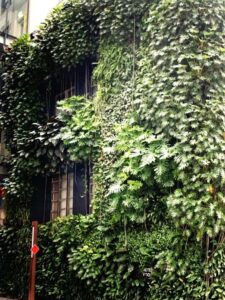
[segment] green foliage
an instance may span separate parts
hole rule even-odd
[[[12,226],[7,228],[0,228],[0,293],[2,296],[21,297],[27,298],[27,292],[28,272],[29,268],[30,248],[30,242],[31,230],[26,227],[18,227],[16,232]]]
[[[31,42],[26,36],[17,41],[5,58],[3,81],[3,92],[1,96],[1,123],[7,132],[7,142],[13,153],[6,197],[8,224],[20,224],[29,220],[28,211],[32,188],[31,179],[34,174],[52,172],[62,163],[66,163],[68,159],[79,160],[91,159],[95,162],[95,218],[70,217],[63,220],[59,219],[40,229],[40,244],[42,251],[39,258],[38,283],[37,289],[41,298],[48,296],[57,299],[118,299],[125,300],[142,299],[155,300],[224,299],[224,240],[225,214],[224,203],[225,163],[224,54],[225,0],[194,0],[127,1],[71,0],[60,5],[42,27]],[[62,128],[56,123],[48,123],[44,113],[45,101],[40,94],[54,76],[63,68],[82,63],[88,58],[94,59],[99,55],[94,75],[97,87],[96,97],[92,100],[82,97],[72,97],[61,102],[59,118],[63,124]],[[0,233],[0,243],[6,235],[10,238],[0,246],[1,264],[3,270],[10,258],[8,245],[15,244],[15,239],[23,236],[21,231],[16,235],[4,229]],[[2,292],[16,296],[17,274],[10,277],[7,272],[7,280],[0,284]],[[19,295],[25,295],[24,278],[19,271],[20,281]],[[19,252],[18,259],[20,266],[23,255]],[[135,113],[135,123],[130,117],[130,113]]]
[[[205,276],[209,276],[212,283],[208,289],[207,292],[210,300],[211,299],[223,299],[225,295],[224,285],[223,284],[225,275],[224,254],[225,256],[224,239],[224,234],[220,234],[218,241],[218,242],[214,240],[214,244],[215,248],[214,252],[211,253],[209,262],[206,264],[204,272]]]
[[[132,75],[133,67],[133,60],[132,49],[130,45],[125,48],[124,46],[113,43],[104,42],[100,45],[99,50],[99,59],[98,64],[94,71],[94,75],[93,76],[97,84],[97,93],[95,99],[100,115],[103,120],[103,124],[107,128],[102,130],[104,135],[110,134],[109,130],[112,131],[112,127],[114,127],[115,123],[125,119],[130,107],[130,99],[122,94],[125,86],[129,80]],[[126,111],[121,110],[123,107]]]
[[[1,122],[1,126],[6,130],[6,142],[11,149],[17,148],[17,140],[25,135],[32,125],[33,122],[38,122],[39,120],[43,120],[44,116],[43,104],[40,100],[40,94],[38,88],[38,84],[42,72],[38,71],[38,67],[33,66],[32,54],[32,45],[28,37],[25,36],[14,42],[12,50],[7,53],[4,58],[3,88],[2,89],[0,101],[1,114],[0,118]]]
[[[59,115],[58,113],[58,118],[64,125],[60,131],[60,136],[67,148],[70,155],[70,159],[76,161],[82,160],[81,161],[90,159],[94,160],[98,153],[100,148],[100,120],[96,117],[93,105],[93,101],[81,96],[75,96],[59,102],[58,107]]]
[[[54,63],[58,67],[69,67],[83,62],[85,59],[95,55],[97,49],[98,39],[98,29],[93,12],[93,6],[88,1],[70,0],[59,6],[53,11],[50,18],[45,21],[41,26],[40,30],[37,35],[35,41],[37,43],[38,51],[38,55],[41,55]]]
[[[225,128],[224,89],[224,39],[223,35],[224,9],[224,1],[190,1],[162,1],[153,5],[144,23],[146,30],[143,35],[142,41],[140,66],[137,75],[137,94],[139,98],[139,114],[149,125],[153,129],[153,133],[160,135],[176,148],[177,177],[180,182],[179,188],[172,193],[168,199],[168,205],[170,213],[178,226],[185,226],[186,234],[190,235],[194,231],[201,239],[206,231],[211,236],[216,236],[220,230],[224,230],[224,180],[225,158],[224,154],[225,144],[224,136]]]
[[[144,295],[144,287],[146,288],[145,284],[139,274],[129,257],[129,252],[121,247],[121,243],[120,239],[111,237],[110,243],[105,242],[101,239],[96,239],[96,237],[86,241],[81,246],[73,250],[69,257],[70,266],[80,280],[85,283],[86,288],[91,291],[92,295],[94,295],[95,299],[142,299]]]
[[[113,214],[113,218],[117,221],[124,217],[133,222],[139,222],[143,223],[148,221],[158,223],[165,213],[165,206],[162,201],[163,197],[168,194],[168,188],[174,187],[175,177],[175,167],[172,161],[173,153],[163,140],[156,136],[149,130],[136,124],[134,122],[118,126],[116,131],[117,135],[114,148],[114,154],[117,158],[112,167],[112,184],[109,189],[109,193],[111,200],[110,210]]]
[[[131,95],[130,78],[133,78],[133,58],[132,53],[133,51],[131,45],[125,47],[116,43],[107,43],[105,42],[100,44],[99,53],[99,60],[94,72],[93,77],[97,84],[97,92],[94,101],[96,108],[97,106],[96,112],[101,120],[101,130],[102,148],[112,147],[115,139],[116,134],[114,128],[116,123],[120,123],[126,119],[132,109],[132,99]],[[107,200],[107,192],[109,187],[112,183],[110,178],[112,165],[116,158],[112,153],[102,151],[100,156],[94,167],[94,181],[96,182],[96,186],[94,198],[94,209],[98,215],[103,216],[109,204]]]
[[[123,44],[128,43],[128,44],[133,42],[133,40],[139,37],[140,26],[140,22],[143,15],[146,9],[149,5],[148,1],[144,0],[127,0],[125,4],[123,0],[110,1],[112,0],[92,0],[95,6],[95,14],[97,15],[97,19],[99,23],[100,33],[100,37],[105,40],[115,43]]]
[[[17,154],[12,156],[13,164],[15,168],[25,171],[30,174],[48,174],[55,173],[63,163],[69,162],[69,158],[60,135],[61,124],[55,121],[53,122],[49,122],[44,125],[41,125],[37,123],[33,123],[33,130],[29,132],[27,136],[22,138],[18,141]]]
[[[135,261],[140,267],[144,277],[148,283],[149,288],[147,292],[148,294],[147,299],[155,300],[174,299],[203,299],[204,290],[204,282],[202,276],[203,267],[200,247],[196,244],[188,245],[187,241],[184,240],[179,231],[175,231],[166,225],[159,228],[155,227],[153,231],[140,234],[133,233],[130,237],[128,234],[128,244],[131,251],[132,261]]]
[[[183,299],[204,299],[206,289],[205,288],[205,284],[202,275],[203,270],[202,266],[201,253],[200,248],[195,244],[190,247],[186,248],[181,244],[180,239],[171,245],[173,245],[172,248],[160,253],[157,257],[157,264],[155,268],[155,271],[152,276],[152,288],[150,291],[150,299],[163,299],[170,299],[170,300],[174,299],[178,300]]]
[[[55,299],[70,299],[76,295],[77,299],[88,299],[89,290],[85,291],[83,284],[76,275],[69,271],[69,263],[67,257],[72,250],[77,247],[91,234],[93,234],[97,226],[95,221],[92,217],[70,216],[63,219],[57,219],[51,222],[46,225],[42,225],[39,230],[39,244],[41,248],[40,256],[38,256],[37,265],[38,266],[37,273],[37,293],[39,297],[44,298],[47,296],[52,297]]]
[[[6,192],[5,199],[5,203],[4,207],[6,211],[6,223],[11,226],[17,228],[18,226],[27,225],[30,219],[30,203],[32,195],[33,190],[32,181],[32,177],[28,177],[26,173],[22,172],[21,170],[13,169],[10,177],[6,178],[5,183],[5,188]]]
[[[85,58],[89,58],[95,53],[97,44],[97,30],[91,6],[77,1],[70,1],[54,11],[51,18],[47,20],[33,40],[25,36],[18,40],[12,45],[12,49],[5,55],[4,60],[3,88],[0,101],[1,117],[0,115],[1,126],[6,130],[6,142],[12,153],[12,158],[10,162],[10,175],[6,187],[8,191],[6,200],[8,219],[13,219],[12,224],[17,218],[19,223],[29,219],[29,203],[32,196],[32,176],[38,174],[54,173],[58,169],[60,164],[64,163],[68,163],[68,156],[58,134],[60,124],[47,122],[46,109],[46,100],[43,96],[43,89],[45,89],[52,75],[60,71],[63,67],[82,62]],[[12,212],[14,209],[18,212],[14,218]],[[62,37],[66,39],[62,43]]]
[[[190,248],[179,232],[174,230],[167,226],[157,227],[150,232],[145,232],[132,230],[128,232],[128,247],[124,248],[122,235],[115,232],[109,236],[98,227],[98,220],[92,217],[71,216],[64,218],[59,218],[45,225],[40,225],[38,243],[41,250],[37,257],[37,296],[42,299],[49,297],[53,299],[79,299],[83,300],[92,299],[96,300],[109,299],[119,299],[123,300],[142,299],[150,300],[163,299],[203,299],[204,291],[204,282],[201,276],[203,267],[200,247],[194,243]],[[17,255],[17,262],[29,259],[30,230],[23,231],[19,230],[15,237],[14,229],[1,229],[0,234],[1,271],[6,268],[13,255]],[[5,277],[5,284],[0,286],[10,295],[16,294],[16,286],[11,286],[14,278],[21,280],[21,273],[24,269],[14,274],[12,278]],[[26,287],[26,282],[18,281],[21,296],[25,299]],[[14,247],[18,237],[23,248]],[[18,269],[19,264],[14,270]]]

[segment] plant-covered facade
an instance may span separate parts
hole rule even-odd
[[[1,126],[5,129],[7,145],[11,152],[8,178],[5,183],[6,222],[0,233],[0,294],[26,298],[29,257],[30,220],[37,219],[41,222],[52,221],[40,227],[39,243],[41,251],[38,257],[37,282],[37,296],[41,299],[143,299],[156,300],[225,299],[224,278],[225,241],[224,237],[225,217],[225,110],[224,93],[225,89],[224,52],[225,0],[192,0],[128,1],[70,0],[57,7],[51,15],[32,38],[25,36],[15,42],[11,50],[3,58],[3,84],[0,103],[1,115]],[[19,240],[22,245],[19,249],[15,246]]]

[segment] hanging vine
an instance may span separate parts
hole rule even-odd
[[[46,239],[50,238],[55,252],[59,254],[72,279],[82,282],[90,295],[91,299],[160,299],[166,300],[195,299],[224,299],[225,291],[223,284],[225,271],[224,231],[225,227],[224,191],[225,187],[225,151],[224,54],[225,0],[219,0],[155,1],[70,0],[59,5],[33,38],[23,37],[14,43],[11,50],[4,56],[3,88],[0,101],[0,124],[6,131],[6,142],[12,153],[10,164],[10,175],[6,183],[7,224],[23,224],[29,222],[29,207],[32,196],[32,176],[52,174],[63,164],[90,159],[94,162],[95,193],[93,202],[95,219],[89,222],[89,218],[74,219],[76,229],[82,237],[78,243],[66,230],[70,228],[66,221],[58,240],[47,236],[53,227],[65,221],[60,219],[45,227],[43,235]],[[44,90],[49,88],[54,77],[64,69],[84,63],[88,59],[97,62],[92,78],[96,85],[96,96],[74,96],[58,103],[59,113],[57,120],[49,121]],[[64,290],[60,291],[53,285],[51,291],[57,298],[68,296]],[[142,274],[144,266],[150,269],[147,280]],[[44,276],[44,268],[40,276],[45,284],[51,276]],[[143,246],[136,255],[136,239]],[[43,260],[46,266],[49,258],[45,252]],[[63,262],[56,260],[56,266]],[[41,286],[38,291],[46,290]]]

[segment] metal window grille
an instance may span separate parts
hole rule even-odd
[[[3,208],[0,208],[0,226],[2,226],[4,222],[5,216],[5,212]]]
[[[67,173],[63,175],[58,175],[58,176],[52,179],[52,195],[51,200],[52,204],[51,215],[51,219],[53,219],[57,217],[61,217],[72,214],[73,212],[73,198],[74,178],[74,174],[72,173]]]

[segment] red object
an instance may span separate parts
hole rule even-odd
[[[40,250],[38,246],[35,244],[34,244],[31,250],[34,255],[36,255],[39,251]]]
[[[28,300],[35,300],[35,291],[36,273],[36,255],[34,254],[37,254],[39,250],[39,248],[37,245],[38,227],[38,223],[37,221],[33,221],[32,224],[32,233],[31,252],[31,257],[30,270],[29,283],[29,287]]]
[[[4,188],[2,187],[0,187],[0,198],[3,198],[5,194]]]

